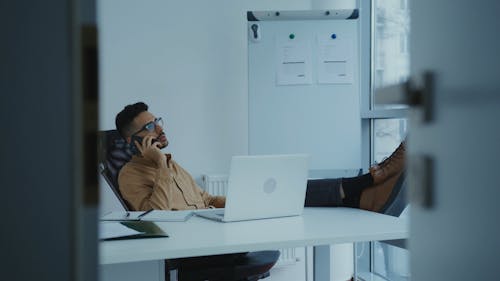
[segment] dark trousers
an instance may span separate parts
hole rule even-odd
[[[343,206],[343,201],[340,194],[340,186],[342,179],[338,178],[333,179],[322,179],[308,180],[307,185],[306,195],[305,202],[305,207],[336,207]]]
[[[373,185],[373,179],[370,173],[359,176],[348,178],[340,178],[322,179],[308,180],[306,193],[305,204],[306,207],[348,207],[359,208],[359,204],[361,193],[365,188]],[[340,192],[341,183],[346,197],[342,199]]]

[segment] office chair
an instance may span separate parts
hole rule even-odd
[[[268,277],[270,275],[269,271],[276,263],[280,255],[280,251],[259,251],[255,252],[199,257],[171,259],[165,260],[165,275],[166,281],[175,281],[170,279],[170,270],[177,270],[177,280],[201,281],[203,280],[218,281],[254,281]],[[99,151],[99,168],[100,172],[126,211],[133,211],[132,206],[123,198],[118,185],[118,175],[121,168],[132,158],[132,154],[127,143],[116,130],[100,131],[98,143]]]
[[[111,130],[107,131],[103,131],[99,132],[98,149],[99,147],[99,171],[119,201],[126,211],[132,211],[133,209],[129,203],[124,199],[118,187],[118,175],[121,168],[132,158],[133,154],[130,150],[127,143],[116,130]]]
[[[227,281],[231,280],[246,281],[254,281],[271,276],[269,272],[279,258],[280,251],[259,251],[254,252],[233,254],[210,256],[187,258],[181,258],[170,260],[166,260],[165,269],[165,276],[172,269],[176,269],[178,280],[201,281],[205,280],[216,281]]]

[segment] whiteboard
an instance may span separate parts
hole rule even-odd
[[[360,67],[359,19],[300,19],[300,13],[295,11],[299,18],[274,20],[248,21],[249,110],[249,154],[310,153],[310,169],[316,170],[347,169],[358,169],[361,165]],[[328,40],[347,44],[350,54],[349,63],[351,67],[349,80],[341,81],[325,81],[323,63],[325,59],[325,45]],[[308,54],[291,55],[290,61],[299,61],[298,56],[308,60],[310,69],[305,75],[311,75],[310,79],[306,79],[282,83],[279,76],[287,74],[282,70],[284,42],[290,41],[291,37],[302,45],[310,45],[295,48],[296,53],[309,52]],[[253,37],[252,24],[257,24],[260,32],[258,38]]]

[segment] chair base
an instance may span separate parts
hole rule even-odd
[[[178,281],[202,281],[206,280],[213,281],[255,281],[270,276],[269,270],[275,265],[280,255],[280,251],[258,251],[260,252],[243,253],[222,255],[166,260],[166,281],[173,281],[169,277],[169,271],[176,268]]]

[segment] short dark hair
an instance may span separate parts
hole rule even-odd
[[[132,125],[133,120],[141,113],[148,110],[148,106],[143,102],[138,102],[136,103],[125,106],[123,110],[116,115],[115,122],[116,128],[122,137],[127,137],[131,135]]]

